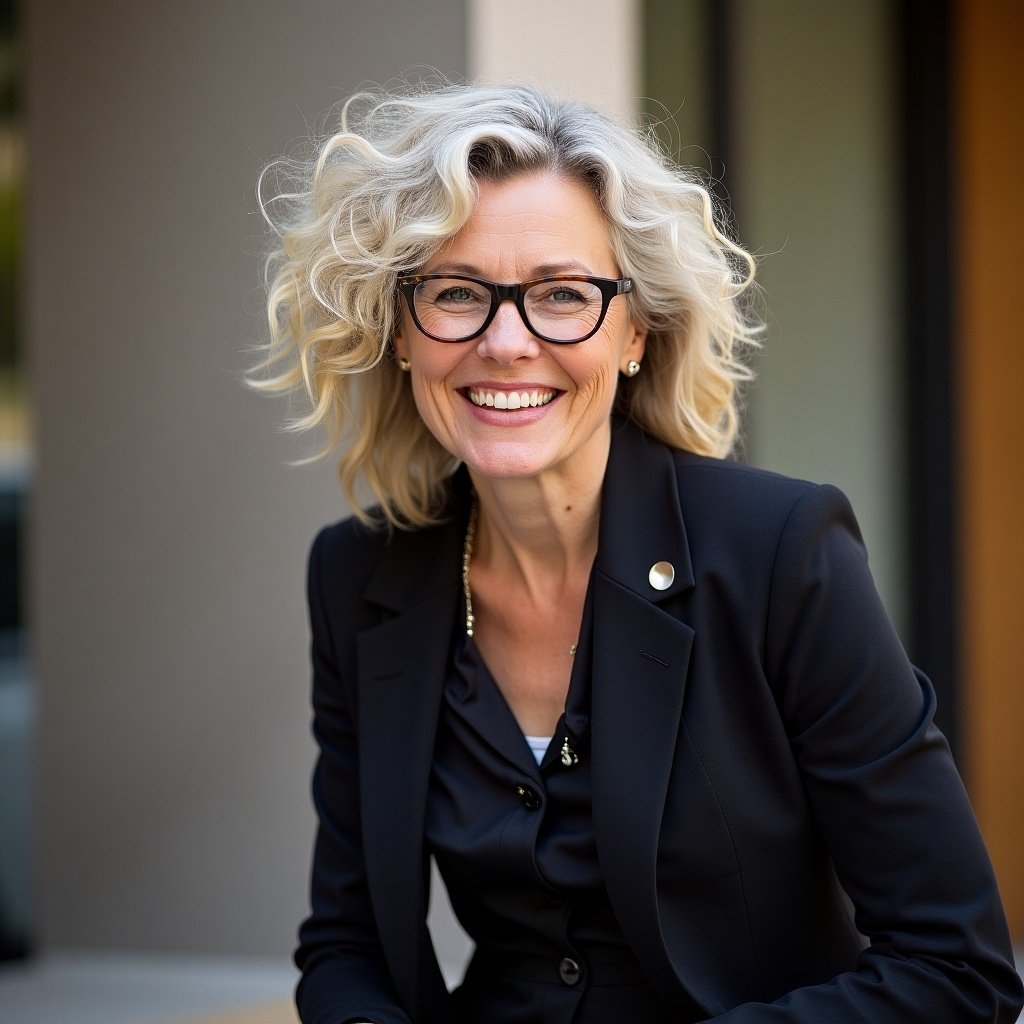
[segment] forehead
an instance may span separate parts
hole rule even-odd
[[[576,271],[611,277],[618,274],[606,220],[594,193],[582,183],[546,171],[518,176],[504,182],[480,181],[478,199],[466,224],[428,262],[424,270],[453,269],[455,264],[501,280],[526,279],[541,268],[544,273],[576,265]]]

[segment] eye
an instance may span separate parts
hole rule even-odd
[[[453,278],[436,278],[422,282],[416,293],[417,303],[426,307],[452,313],[478,309],[481,306],[489,306],[490,295],[472,282]]]
[[[443,303],[462,303],[473,301],[476,297],[470,289],[464,286],[456,286],[445,289],[434,298],[434,302]]]
[[[573,313],[584,310],[594,303],[600,301],[600,292],[590,282],[566,280],[559,280],[539,284],[530,289],[527,295],[527,300],[531,308],[545,311],[550,314],[563,313]]]

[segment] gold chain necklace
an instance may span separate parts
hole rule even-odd
[[[462,564],[462,581],[466,614],[466,634],[469,638],[474,635],[475,616],[473,612],[472,598],[469,575],[479,516],[479,503],[474,493],[464,541]],[[574,643],[569,646],[569,656],[574,656],[577,650],[578,644]]]
[[[469,573],[478,519],[479,509],[478,502],[474,493],[464,543],[462,565],[462,577],[466,616],[466,637],[473,637],[475,618],[473,612],[471,592],[469,580]]]

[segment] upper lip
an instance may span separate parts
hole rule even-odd
[[[460,386],[457,390],[477,390],[498,391],[517,392],[537,390],[558,391],[563,389],[549,383],[540,383],[520,381],[514,381],[498,382],[488,381],[486,382],[474,382]]]

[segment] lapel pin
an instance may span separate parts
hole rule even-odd
[[[649,572],[649,580],[650,584],[655,590],[662,591],[667,590],[672,584],[674,580],[675,572],[673,565],[666,561],[659,561],[652,566]]]

